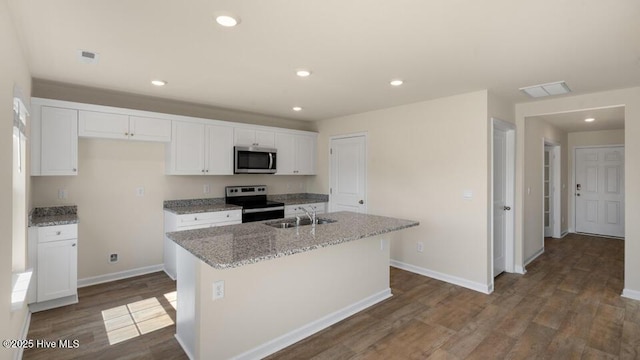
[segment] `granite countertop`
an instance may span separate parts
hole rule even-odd
[[[170,200],[164,201],[164,210],[172,212],[179,215],[200,213],[233,210],[241,210],[242,206],[233,205],[225,203],[225,198],[208,198],[198,199],[176,200]],[[298,193],[292,194],[268,195],[268,200],[282,202],[286,205],[309,204],[309,203],[328,202],[328,195],[308,193]]]
[[[71,206],[45,207],[34,208],[29,215],[29,226],[40,227],[73,224],[78,224],[77,206]]]
[[[164,201],[164,210],[172,212],[179,215],[200,213],[233,210],[242,210],[241,206],[226,204],[224,198],[207,198],[203,199],[172,200]]]
[[[286,229],[277,229],[260,222],[256,222],[201,229],[167,233],[167,237],[212,267],[218,269],[232,268],[276,258],[295,254],[372,236],[378,235],[419,225],[419,222],[394,218],[348,212],[321,214],[320,218],[337,220],[333,223],[316,225],[315,229],[310,225]]]
[[[269,195],[267,196],[269,200],[275,201],[282,202],[286,205],[294,205],[316,203],[329,201],[329,196],[324,194],[304,193],[298,193],[294,194],[289,194]]]

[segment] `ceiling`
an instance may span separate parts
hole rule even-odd
[[[523,1],[503,0],[324,0],[320,1],[300,0],[198,0],[180,1],[158,0],[7,0],[34,78],[254,112],[279,117],[309,120],[329,118],[485,89],[513,103],[534,101],[518,91],[520,87],[563,80],[578,94],[640,85],[640,1],[556,0]],[[236,28],[222,28],[215,23],[214,14],[221,11],[233,12],[242,19]],[[88,64],[78,61],[77,50],[88,50],[99,54],[98,64]],[[308,79],[295,76],[297,68],[309,68],[313,73]],[[152,79],[165,79],[169,84],[160,88],[149,84]],[[388,82],[396,77],[406,81],[401,87],[391,87]],[[301,112],[292,111],[293,106],[303,107]]]
[[[596,109],[545,115],[531,117],[527,117],[525,121],[530,121],[536,119],[542,120],[550,124],[567,133],[585,131],[615,130],[624,129],[625,111],[623,106],[615,107]],[[596,119],[592,122],[585,122],[586,118],[591,118]]]

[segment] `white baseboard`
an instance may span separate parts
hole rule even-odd
[[[640,291],[628,289],[626,287],[623,291],[621,296],[627,298],[635,300],[640,300]]]
[[[523,275],[527,272],[524,266],[515,266],[515,270],[514,268],[515,273]]]
[[[39,302],[33,303],[29,305],[29,310],[33,313],[47,310],[64,306],[66,306],[78,303],[78,297],[77,293],[77,294],[55,299]]]
[[[487,294],[489,294],[493,291],[491,284],[484,284],[472,281],[462,278],[446,274],[420,267],[394,260],[390,260],[390,265],[397,268],[443,281],[456,285]]]
[[[27,340],[28,332],[30,324],[31,317],[31,313],[28,309],[27,311],[27,315],[26,315],[20,335],[19,339],[22,340]],[[24,347],[18,347],[17,351],[14,354],[14,358],[15,360],[19,360],[23,358]]]
[[[114,281],[147,274],[156,272],[163,271],[163,264],[148,266],[119,272],[102,275],[80,279],[78,281],[78,288]]]
[[[524,266],[525,266],[529,264],[537,258],[544,253],[544,247],[541,249],[533,255],[528,259],[525,261]]]
[[[563,238],[569,234],[569,231],[565,230],[565,231],[561,233],[560,239]]]
[[[174,274],[169,272],[167,268],[164,266],[163,265],[163,270],[167,276],[169,276],[172,280],[176,281],[177,280],[177,276]]]
[[[380,292],[355,303],[308,324],[241,354],[232,358],[241,360],[248,359],[261,359],[299,341],[324,329],[348,317],[388,298],[392,296],[390,287]]]

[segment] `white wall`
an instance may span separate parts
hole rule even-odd
[[[524,234],[522,251],[525,264],[541,253],[544,248],[543,200],[544,192],[543,185],[544,163],[544,141],[547,140],[560,145],[561,155],[561,183],[567,185],[567,134],[564,132],[540,119],[526,119],[524,130],[525,134],[524,173],[524,196],[526,205],[524,209],[524,217],[525,221],[523,225]],[[567,208],[566,188],[561,190],[561,219],[566,220],[561,225],[561,230],[566,230]]]
[[[0,322],[0,339],[19,339],[27,314],[26,304],[22,309],[11,312],[11,291],[12,255],[13,217],[12,213],[13,179],[11,170],[13,165],[12,133],[13,121],[13,99],[14,85],[18,85],[22,90],[25,97],[29,98],[31,90],[31,81],[30,74],[14,29],[13,22],[9,15],[8,2],[4,0],[0,0],[0,45],[2,49],[0,53],[0,169],[0,192],[2,201],[0,201]],[[12,359],[15,351],[1,347],[0,352],[0,359]]]
[[[624,129],[617,130],[594,131],[578,132],[568,133],[568,159],[567,166],[569,177],[567,197],[569,212],[568,227],[571,232],[575,231],[575,202],[574,191],[575,185],[574,162],[575,148],[583,146],[593,146],[622,145],[625,143],[624,138]]]
[[[575,96],[568,96],[528,103],[516,104],[516,122],[519,129],[524,127],[526,117],[585,109],[616,106],[625,106],[625,184],[640,184],[640,87],[639,87]],[[625,189],[625,262],[624,291],[625,295],[640,299],[640,223],[635,218],[640,212],[640,189],[627,185]],[[517,195],[516,211],[518,212],[516,242],[522,246],[524,235],[522,224],[527,219],[522,215],[524,208],[529,205],[523,203],[525,196],[523,190],[525,185],[522,176],[524,172],[524,135],[521,131],[518,135],[517,171],[520,176],[516,185]],[[515,260],[521,264],[524,258],[520,252]]]
[[[419,227],[404,231],[392,245],[392,259],[458,280],[468,286],[485,292],[491,283],[488,252],[489,242],[488,214],[489,142],[488,97],[487,90],[401,106],[317,122],[318,138],[318,174],[309,184],[309,191],[327,193],[329,188],[329,137],[365,131],[368,136],[367,173],[368,179],[367,196],[369,213],[421,221]],[[473,200],[463,200],[463,193],[466,189],[473,192]],[[423,253],[416,252],[416,242],[424,242],[425,249]]]

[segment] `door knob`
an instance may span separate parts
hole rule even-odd
[[[576,196],[580,196],[580,193],[576,193]]]
[[[358,204],[359,203],[360,204],[364,204],[364,201],[363,200],[359,200]]]
[[[503,210],[507,211],[511,210],[511,207],[509,206],[505,206],[504,205]]]

